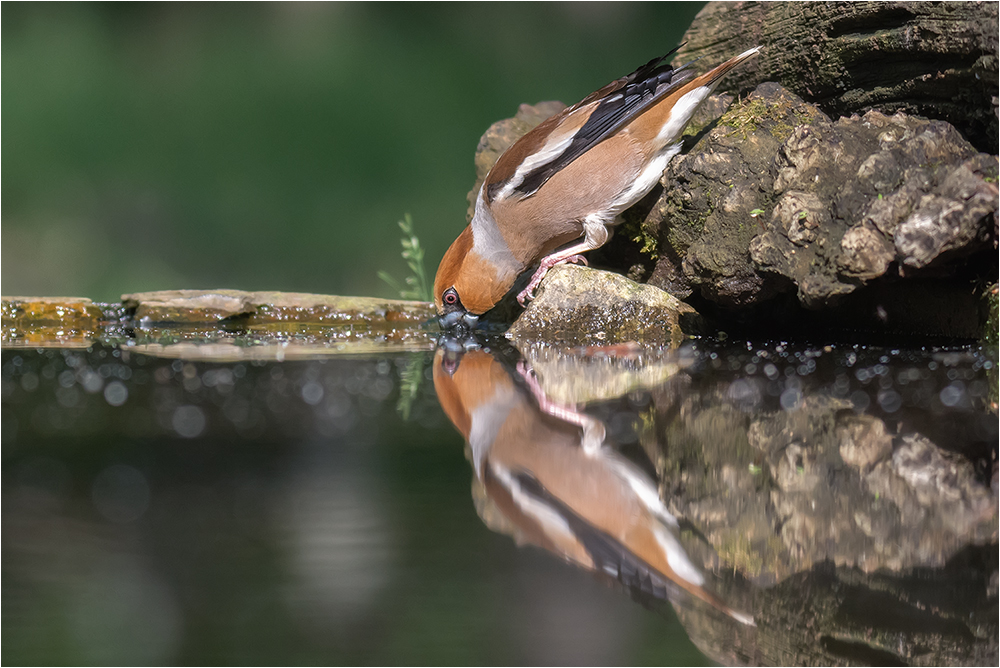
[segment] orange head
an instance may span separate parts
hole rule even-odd
[[[500,362],[490,354],[480,349],[463,352],[450,351],[439,348],[436,352],[433,367],[434,387],[443,410],[461,434],[468,438],[471,431],[473,411],[495,400],[499,390],[513,391],[514,384]]]
[[[478,253],[473,246],[472,226],[467,226],[445,253],[438,268],[434,284],[434,298],[440,322],[447,329],[462,323],[470,327],[475,326],[479,316],[494,307],[511,288],[516,278],[510,271],[505,271]]]

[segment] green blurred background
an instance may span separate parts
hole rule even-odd
[[[442,253],[464,224],[466,196],[474,181],[473,157],[478,138],[491,122],[513,115],[520,103],[556,99],[569,103],[675,46],[703,3],[559,4],[68,4],[2,3],[2,292],[6,295],[71,295],[115,302],[123,292],[181,288],[267,289],[342,294],[398,296],[375,275],[381,268],[401,279],[407,270],[400,256],[398,220],[409,211],[427,253],[427,271],[432,274]]]

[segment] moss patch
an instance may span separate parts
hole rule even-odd
[[[811,125],[815,120],[815,116],[800,104],[796,104],[790,99],[783,97],[776,102],[765,102],[760,96],[752,95],[746,99],[736,104],[722,116],[718,125],[730,128],[744,140],[759,129],[763,129],[780,142],[785,141],[797,125]]]

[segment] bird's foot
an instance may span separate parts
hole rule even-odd
[[[548,271],[554,266],[566,263],[581,264],[585,266],[589,266],[587,260],[583,255],[577,254],[566,257],[560,258],[556,256],[550,256],[543,259],[535,273],[526,287],[517,296],[517,301],[521,306],[525,306],[527,301],[533,300],[535,296],[534,291],[538,286]]]
[[[606,436],[606,431],[603,423],[581,411],[575,405],[561,404],[549,398],[542,388],[535,372],[528,363],[523,360],[519,360],[516,367],[519,374],[534,398],[540,411],[558,419],[581,427],[583,432],[580,445],[587,456],[596,456],[601,452]]]
[[[516,299],[521,306],[526,306],[526,302],[535,299],[534,291],[537,287],[549,269],[543,262],[533,276],[526,287],[517,295]]]

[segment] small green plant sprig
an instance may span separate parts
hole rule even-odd
[[[430,289],[423,263],[424,251],[418,239],[413,230],[413,220],[408,212],[398,224],[403,233],[401,244],[403,249],[402,256],[411,270],[411,274],[404,279],[407,287],[403,286],[387,272],[383,270],[378,271],[378,276],[392,288],[398,292],[401,298],[410,300],[431,301]]]
[[[396,407],[397,411],[404,421],[409,421],[412,405],[418,393],[424,377],[425,355],[417,354],[411,357],[405,368],[400,371],[400,395]]]

